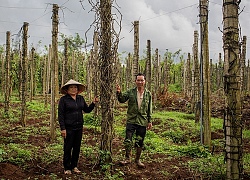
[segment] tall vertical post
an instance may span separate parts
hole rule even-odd
[[[133,77],[133,61],[131,55],[131,53],[128,53],[126,64],[127,65],[126,68],[126,75],[127,79],[126,84],[126,88],[128,89],[132,87]]]
[[[30,82],[30,101],[32,101],[35,91],[34,88],[35,88],[34,83],[34,79],[35,81],[34,76],[34,57],[35,49],[33,46],[31,50],[30,65],[30,80],[29,78]]]
[[[64,40],[64,60],[62,66],[63,66],[62,69],[63,69],[62,72],[62,80],[61,84],[63,85],[64,84],[70,79],[69,76],[69,70],[68,63],[69,59],[68,54],[68,43],[69,45],[68,41],[69,42],[67,38]]]
[[[226,165],[226,180],[235,180],[242,179],[243,167],[242,156],[243,152],[242,143],[242,118],[241,89],[240,74],[239,41],[239,30],[238,25],[239,21],[238,14],[239,6],[238,1],[234,0],[223,0],[223,38],[224,60],[225,60],[224,67],[224,79],[225,103],[224,129],[225,133],[225,149],[226,153],[225,157]]]
[[[99,37],[99,33],[100,32],[96,31],[95,30],[93,39],[94,43],[93,52],[92,71],[92,75],[93,89],[94,96],[98,96],[99,94],[99,90],[98,86],[100,78],[100,73],[98,63],[99,65],[99,58],[98,54],[99,50],[99,45],[98,41]],[[94,113],[95,117],[97,117],[99,113],[99,109],[97,107],[94,109]]]
[[[53,141],[55,138],[55,131],[56,113],[56,94],[59,93],[59,88],[55,85],[58,84],[58,77],[56,72],[57,70],[55,69],[59,66],[56,65],[58,61],[58,21],[59,23],[58,16],[58,10],[59,8],[57,4],[53,4],[52,26],[52,49],[51,68],[51,107],[50,126],[50,136]]]
[[[246,77],[247,85],[246,90],[249,95],[250,93],[250,62],[248,59],[247,65],[248,63],[247,68],[247,72],[246,75],[247,73]]]
[[[192,76],[192,105],[191,109],[194,111],[195,115],[195,122],[198,123],[200,118],[200,91],[199,80],[200,82],[199,73],[199,68],[198,51],[198,32],[196,29],[194,32],[194,36],[193,53],[193,59]]]
[[[150,90],[148,91],[151,91],[152,77],[152,66],[151,51],[151,41],[149,40],[147,40],[147,59],[145,71],[146,71],[145,73],[147,81],[146,87]]]
[[[112,28],[111,30],[112,17],[111,13],[112,1],[110,0],[100,0],[100,18],[101,22],[100,37],[100,68],[101,74],[100,78],[101,82],[100,89],[102,121],[101,124],[101,140],[100,149],[103,154],[100,157],[100,163],[103,164],[112,163],[112,151],[113,129],[113,122],[114,120],[112,108],[113,108],[113,100],[112,96],[114,91],[113,84],[115,83],[115,79],[113,74],[113,70],[115,61],[116,52],[112,51],[113,44],[112,43]],[[108,171],[111,169],[107,169]]]
[[[201,56],[200,69],[201,73],[200,75],[201,79],[200,83],[201,89],[201,111],[200,115],[201,127],[201,143],[205,145],[210,147],[211,145],[211,114],[210,95],[211,89],[210,90],[210,85],[209,58],[208,37],[208,0],[200,0],[200,33],[201,39],[200,37],[201,43]],[[203,138],[202,136],[203,133]]]
[[[9,105],[10,97],[10,50],[11,52],[10,47],[10,31],[7,31],[6,34],[6,56],[5,60],[6,59],[4,64],[5,70],[5,81],[4,85],[5,84],[4,92],[5,96],[4,94],[5,99],[4,108],[4,113],[8,118],[9,114],[9,109],[10,103]]]
[[[27,126],[26,125],[26,108],[27,110],[26,103],[27,87],[26,83],[27,79],[27,67],[28,49],[28,23],[26,22],[24,22],[23,27],[23,34],[22,51],[22,56],[21,73],[21,122],[23,127]]]
[[[242,48],[241,48],[242,50],[240,56],[240,60],[241,66],[240,64],[241,70],[241,74],[240,72],[241,80],[241,85],[242,97],[244,97],[246,89],[246,76],[245,78],[246,71],[245,73],[246,69],[246,46],[247,36],[243,36]]]
[[[134,52],[133,67],[133,80],[135,80],[135,76],[138,74],[139,64],[139,21],[134,21]]]

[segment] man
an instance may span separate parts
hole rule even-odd
[[[136,149],[136,156],[135,161],[138,167],[146,167],[140,160],[141,153],[143,148],[143,144],[147,129],[151,129],[152,127],[151,117],[152,111],[152,96],[150,91],[145,88],[145,77],[143,74],[139,73],[136,77],[135,83],[137,87],[127,90],[126,92],[122,93],[119,85],[117,85],[117,97],[119,102],[122,103],[128,101],[127,119],[126,126],[126,136],[124,142],[126,153],[126,160],[119,162],[124,165],[131,163],[132,146],[132,139],[134,132],[136,135],[135,145]]]

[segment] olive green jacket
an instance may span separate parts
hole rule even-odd
[[[143,126],[147,126],[148,123],[151,122],[152,106],[152,96],[149,90],[145,89],[144,91],[142,104],[140,109],[138,108],[137,95],[137,88],[132,88],[123,93],[122,92],[118,93],[117,91],[117,97],[119,102],[122,103],[128,101],[127,119],[127,123],[131,124],[135,124]]]

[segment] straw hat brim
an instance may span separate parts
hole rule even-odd
[[[72,79],[71,78],[68,82],[61,87],[60,92],[63,94],[67,94],[67,89],[69,85],[77,85],[78,89],[78,94],[84,91],[86,87],[84,86],[86,85],[81,84],[81,83],[76,81]]]

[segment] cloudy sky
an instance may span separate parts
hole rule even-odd
[[[194,30],[199,30],[199,8],[198,10],[199,0],[117,0],[115,5],[119,10],[122,15],[122,30],[120,35],[119,52],[133,52],[133,28],[132,23],[137,20],[141,23],[139,27],[140,37],[140,55],[142,55],[146,47],[147,40],[151,40],[151,46],[154,51],[157,47],[162,55],[166,52],[166,49],[171,52],[175,52],[180,49],[186,54],[189,52],[192,53],[193,38]],[[84,39],[86,31],[87,33],[87,44],[92,44],[93,27],[87,32],[94,19],[95,15],[91,10],[91,6],[87,0],[82,0],[81,4],[79,0],[1,0],[0,11],[0,41],[1,45],[5,44],[7,31],[11,31],[11,39],[18,42],[21,28],[24,22],[29,22],[29,28],[28,32],[29,36],[28,42],[30,46],[32,45],[37,48],[40,40],[42,47],[51,43],[51,36],[52,24],[51,20],[52,12],[52,4],[57,4],[60,6],[59,15],[60,21],[59,32],[69,36],[74,36],[76,32]],[[222,35],[221,30],[223,29],[222,18],[222,0],[211,0],[209,4],[209,38],[210,58],[217,62],[219,52],[223,54],[222,45]],[[245,36],[249,37],[250,30],[250,0],[243,0],[240,5],[242,11],[240,15],[240,22],[241,32],[240,36]],[[249,57],[250,45],[247,45],[247,58]],[[120,16],[117,11],[116,11],[118,19]]]

